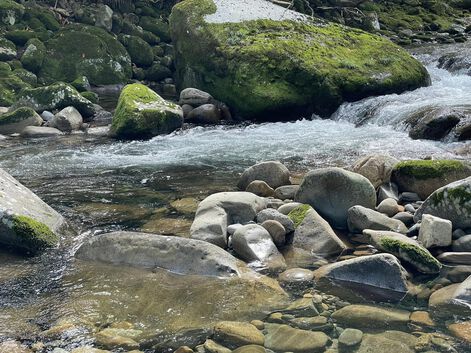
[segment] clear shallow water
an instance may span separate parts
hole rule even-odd
[[[97,137],[82,135],[35,141],[12,140],[0,141],[0,166],[16,177],[69,219],[81,233],[119,229],[141,229],[154,221],[183,222],[183,233],[193,216],[169,209],[169,202],[186,196],[199,200],[214,192],[234,189],[239,174],[247,167],[259,161],[276,159],[284,162],[296,173],[323,166],[348,166],[361,156],[373,153],[388,153],[401,159],[426,157],[470,159],[463,151],[469,144],[411,140],[401,126],[401,122],[408,114],[428,104],[453,105],[471,101],[471,78],[451,75],[434,67],[434,54],[422,54],[421,58],[427,62],[433,79],[433,86],[408,93],[375,98],[342,106],[337,120],[301,120],[297,122],[187,129],[174,134],[155,138],[149,141],[119,142]],[[35,259],[23,259],[0,253],[0,336],[31,338],[62,318],[102,325],[118,320],[130,320],[150,330],[175,329],[187,321],[197,325],[206,320],[246,318],[246,310],[234,311],[247,300],[242,295],[229,302],[224,293],[242,293],[248,289],[239,284],[213,284],[201,279],[192,279],[193,292],[186,286],[185,282],[166,274],[103,266],[78,264],[72,259],[73,248],[80,244],[82,236],[63,239],[62,247]],[[356,128],[359,118],[367,107],[372,119]],[[206,293],[214,288],[217,295],[208,302]],[[157,301],[159,297],[178,298],[174,301]],[[177,315],[172,312],[163,315],[164,308],[176,310]],[[188,299],[183,302],[177,300],[181,296]],[[151,303],[149,307],[143,306],[144,301]]]

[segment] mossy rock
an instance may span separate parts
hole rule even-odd
[[[10,74],[11,75],[0,76],[0,106],[11,106],[16,102],[18,94],[24,89],[32,88],[31,86],[16,75]]]
[[[133,63],[140,67],[148,67],[152,65],[154,56],[151,46],[145,41],[139,37],[127,35],[123,35],[120,39],[123,44],[128,52],[130,56]]]
[[[0,20],[3,25],[13,25],[19,20],[20,20],[23,15],[25,9],[24,6],[12,0],[0,0]]]
[[[0,115],[0,134],[6,134],[21,133],[25,127],[30,126],[40,126],[43,122],[42,118],[31,108],[19,108],[15,110],[2,115]]]
[[[5,38],[1,37],[0,38],[0,61],[7,61],[15,58],[17,54],[17,49],[15,44],[11,41]]]
[[[46,55],[46,47],[39,39],[33,38],[28,41],[26,45],[26,49],[21,57],[21,62],[24,68],[34,73],[38,73],[41,69]]]
[[[13,30],[6,33],[5,37],[14,43],[19,46],[24,46],[30,40],[34,38],[38,38],[42,40],[47,40],[48,36],[47,32],[24,30],[20,29],[22,30]]]
[[[436,190],[452,182],[471,176],[471,165],[467,162],[456,160],[411,160],[398,163],[395,167],[392,174],[392,181],[397,184],[401,192],[407,191],[416,193],[424,200]]]
[[[187,0],[174,6],[170,19],[170,27],[176,51],[176,64],[180,87],[196,87],[212,94],[215,98],[228,104],[242,117],[264,119],[299,117],[301,113],[314,112],[326,116],[332,113],[343,101],[351,101],[374,95],[398,93],[429,84],[429,76],[425,68],[404,50],[384,38],[339,25],[323,22],[268,19],[264,18],[237,22],[230,19],[226,22],[209,22],[205,16],[215,13],[233,5],[224,3],[219,10],[212,0]]]
[[[32,86],[36,86],[37,84],[37,76],[33,73],[25,69],[15,69],[12,74],[18,77],[26,83],[32,85]]]
[[[0,77],[2,77],[9,76],[12,72],[11,67],[8,63],[4,62],[0,62]]]
[[[83,97],[93,103],[96,104],[99,102],[99,97],[97,93],[90,91],[85,91],[80,93],[82,96]]]
[[[297,207],[291,211],[288,215],[288,216],[293,222],[296,229],[303,221],[306,215],[310,209],[312,209],[311,205],[304,204]]]
[[[170,69],[158,62],[154,62],[150,68],[146,70],[145,74],[145,78],[150,81],[158,82],[166,78],[171,77],[172,77],[172,73]]]
[[[440,262],[425,248],[416,241],[402,234],[386,231],[363,230],[363,234],[370,239],[371,244],[380,250],[394,255],[413,266],[418,271],[427,274],[435,274],[439,273],[442,266]]]
[[[431,194],[419,208],[414,216],[416,222],[420,221],[424,214],[430,214],[434,216],[450,220],[452,223],[454,229],[471,229],[471,177],[468,178],[451,183],[437,190]]]
[[[131,65],[131,60],[126,50],[117,39],[102,29],[98,28],[80,25],[72,25],[60,31],[52,38],[46,42],[47,53],[45,61],[39,76],[47,81],[60,81],[71,82],[81,75],[86,76],[92,85],[99,85],[125,83],[130,79],[132,74]]]
[[[86,76],[81,76],[77,78],[70,84],[80,92],[82,92],[89,91],[91,88],[90,82]]]
[[[84,118],[90,117],[95,114],[95,108],[93,104],[82,96],[80,94],[74,87],[64,83],[57,83],[49,86],[35,88],[25,89],[18,95],[17,100],[14,106],[19,107],[25,106],[33,109],[38,112],[42,112],[45,110],[51,110],[62,109],[71,106],[76,108]]]
[[[183,123],[183,112],[179,106],[163,99],[156,93],[147,87],[141,84],[133,84],[125,86],[119,98],[117,107],[112,122],[111,130],[118,138],[127,139],[143,139],[152,137],[161,134],[167,134],[181,127]]]
[[[168,23],[167,23],[162,20],[147,16],[143,16],[140,19],[139,25],[145,30],[150,32],[154,34],[164,41],[169,43],[171,40]]]

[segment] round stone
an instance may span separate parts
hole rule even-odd
[[[313,282],[314,275],[312,271],[306,269],[298,268],[292,268],[283,272],[279,275],[278,280],[282,286],[289,289],[293,289],[300,290],[308,288],[312,286]]]
[[[362,331],[357,329],[347,328],[341,333],[338,340],[339,340],[339,346],[348,347],[352,347],[357,345],[361,343],[363,335]]]
[[[276,246],[280,248],[284,246],[286,242],[286,231],[282,224],[279,222],[275,220],[267,220],[262,223],[261,226],[265,228],[270,234]]]

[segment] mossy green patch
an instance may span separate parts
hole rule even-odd
[[[0,126],[3,125],[7,125],[19,122],[30,118],[35,116],[37,114],[36,113],[33,109],[25,107],[22,107],[10,112],[0,115]]]
[[[85,91],[80,93],[82,96],[83,97],[93,103],[96,104],[99,102],[99,97],[97,93],[90,91]]]
[[[25,82],[33,86],[37,85],[37,76],[33,73],[27,70],[23,69],[15,69],[12,74],[18,77]]]
[[[301,224],[305,217],[308,211],[312,209],[313,208],[309,205],[304,204],[297,207],[291,211],[288,215],[288,216],[293,222],[296,229],[300,224]]]
[[[11,41],[5,38],[1,37],[0,38],[0,61],[5,61],[10,60],[16,57],[17,53],[17,50],[15,44]]]
[[[20,19],[23,14],[25,9],[24,6],[12,0],[0,0],[0,20],[3,25],[13,25]]]
[[[450,204],[454,204],[463,210],[465,210],[468,215],[471,215],[471,188],[465,184],[460,186],[447,188],[446,190],[440,190],[433,193],[430,197],[431,204],[435,207],[439,206],[443,203],[446,198]]]
[[[46,54],[46,47],[39,39],[33,38],[28,41],[26,45],[26,49],[21,57],[21,62],[24,68],[34,73],[38,73],[42,67]]]
[[[174,6],[170,19],[171,29],[177,53],[177,74],[184,87],[194,86],[209,92],[216,98],[229,104],[243,117],[265,119],[284,116],[286,120],[303,111],[329,115],[344,101],[357,100],[367,96],[398,92],[428,84],[428,74],[423,66],[402,49],[384,38],[334,24],[285,21],[257,20],[238,23],[206,23],[204,16],[215,12],[216,8],[212,0],[187,0]]]
[[[416,264],[424,267],[428,269],[432,272],[438,273],[442,267],[441,263],[430,254],[427,250],[415,245],[392,238],[385,237],[379,241],[382,248],[385,251],[395,254],[402,254]]]
[[[133,63],[140,67],[147,67],[151,66],[154,58],[154,55],[151,46],[147,42],[137,36],[123,35],[120,38],[121,43],[124,45],[130,56]]]
[[[81,25],[72,25],[60,31],[46,43],[47,53],[43,66],[39,74],[39,76],[47,81],[60,81],[71,82],[81,75],[85,76],[89,79],[90,83],[95,85],[108,84],[125,83],[130,79],[132,74],[130,57],[126,50],[117,39],[105,31],[99,28]]]
[[[162,98],[156,93],[147,87],[141,84],[130,84],[123,89],[119,98],[117,107],[112,122],[111,130],[117,137],[125,139],[137,139],[149,138],[161,134],[170,133],[183,125],[183,114],[180,107],[173,103],[167,101]]]
[[[421,180],[435,178],[439,178],[453,172],[463,171],[469,167],[464,162],[456,160],[412,160],[410,161],[404,161],[397,164],[394,169],[394,172],[404,177],[410,177]]]
[[[18,216],[13,216],[13,222],[12,229],[17,237],[15,245],[33,254],[38,252],[47,248],[53,247],[58,243],[59,239],[57,235],[46,225],[29,217],[17,215]]]
[[[16,100],[19,93],[24,89],[30,88],[31,86],[16,75],[10,74],[11,75],[0,76],[0,106],[9,106],[13,105]]]

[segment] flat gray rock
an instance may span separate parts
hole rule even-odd
[[[353,206],[348,211],[348,228],[351,233],[361,233],[364,229],[381,230],[392,231],[405,234],[408,230],[404,223],[399,220],[391,218],[377,211],[360,206]]]
[[[128,265],[146,268],[161,268],[179,274],[224,277],[239,276],[244,265],[243,263],[219,247],[203,241],[191,239],[145,233],[131,232],[114,232],[95,236],[85,241],[78,250],[75,255],[78,259],[103,262],[120,265]]]

